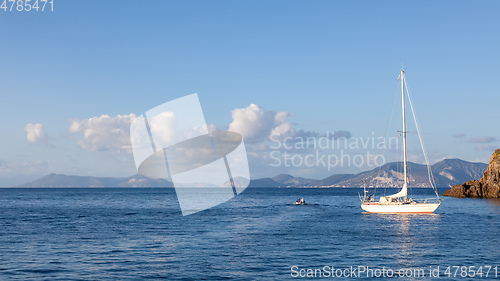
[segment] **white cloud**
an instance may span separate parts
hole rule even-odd
[[[232,111],[233,122],[229,126],[229,131],[234,131],[240,133],[246,141],[244,142],[252,143],[259,142],[269,138],[272,134],[276,135],[278,139],[288,136],[292,136],[295,135],[295,130],[292,123],[288,119],[295,114],[287,112],[281,112],[269,111],[255,104],[251,104],[245,108],[237,108]]]
[[[68,131],[73,134],[81,133],[78,144],[82,149],[89,151],[98,151],[119,150],[131,152],[130,127],[132,123],[138,116],[132,113],[128,115],[120,115],[114,116],[104,115],[87,119],[71,119]],[[211,124],[185,129],[179,132],[176,129],[177,120],[175,114],[171,112],[162,112],[148,120],[154,139],[158,146],[162,144],[172,144],[180,139],[184,140],[198,135],[202,132],[212,131],[216,129],[215,125]]]
[[[229,126],[229,131],[234,131],[240,133],[244,138],[246,143],[253,144],[269,139],[273,141],[282,141],[289,136],[288,142],[292,142],[301,139],[309,137],[326,137],[333,140],[342,138],[349,139],[353,136],[349,131],[343,130],[333,131],[326,134],[322,134],[313,131],[295,130],[294,123],[289,120],[296,114],[284,111],[278,112],[267,110],[255,104],[252,104],[245,108],[237,108],[232,111],[233,122]]]
[[[160,147],[167,147],[175,143],[209,133],[210,132],[216,130],[216,126],[212,124],[204,124],[199,126],[185,127],[178,127],[177,124],[183,124],[177,118],[174,112],[165,111],[149,118],[148,121],[152,135],[156,145]]]
[[[81,137],[78,141],[78,143],[82,149],[90,151],[121,150],[130,151],[130,124],[138,117],[134,114],[130,114],[128,115],[119,115],[112,117],[108,115],[104,115],[97,117],[93,117],[89,119],[76,119],[70,120],[69,133],[82,133]]]
[[[162,147],[166,147],[174,143],[175,138],[177,134],[176,131],[176,124],[177,118],[174,112],[168,112],[164,111],[154,116],[149,118],[148,121],[153,138],[157,146]]]
[[[27,133],[27,140],[31,143],[38,143],[47,144],[47,134],[44,129],[44,125],[40,123],[28,123],[24,128]]]

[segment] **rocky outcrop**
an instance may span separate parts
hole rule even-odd
[[[460,185],[452,186],[451,190],[448,190],[443,193],[443,196],[446,196],[462,198],[468,197],[477,198],[500,198],[500,149],[497,149],[492,155],[488,166],[482,177],[479,181],[477,180],[468,181]]]

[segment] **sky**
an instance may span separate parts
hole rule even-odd
[[[379,138],[398,137],[401,119],[398,101],[398,74],[403,65],[425,145],[431,164],[446,158],[458,158],[468,161],[487,163],[493,151],[500,146],[500,135],[497,129],[499,94],[497,87],[500,60],[498,35],[500,3],[493,1],[154,1],[54,1],[54,11],[0,11],[0,78],[0,110],[5,117],[0,124],[0,186],[5,187],[21,184],[51,173],[98,176],[130,176],[137,172],[130,146],[129,126],[136,117],[154,107],[177,98],[197,93],[207,123],[216,129],[239,131],[245,141],[252,178],[268,177],[283,173],[312,178],[323,178],[334,173],[355,173],[372,167],[366,163],[329,166],[318,162],[319,155],[371,155],[365,161],[382,154],[385,162],[400,160],[399,149],[352,147],[336,148],[300,147],[286,148],[270,137],[274,133],[280,133],[279,141],[302,142],[297,138],[309,136],[317,139],[331,132],[329,142],[339,144]],[[416,128],[409,127],[408,141],[416,148],[409,148],[410,160],[423,164],[424,158],[418,151]],[[287,166],[284,162],[294,158],[295,162]],[[310,165],[303,161],[312,154]]]

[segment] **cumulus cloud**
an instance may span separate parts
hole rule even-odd
[[[176,123],[177,119],[176,115],[172,112],[162,112],[150,118],[149,117],[148,121],[153,138],[157,146],[162,147],[166,147],[174,143],[174,139],[176,136]]]
[[[463,138],[467,135],[463,133],[462,133],[458,133],[454,135],[453,138]]]
[[[294,115],[294,113],[283,111],[279,112],[263,109],[265,108],[252,104],[245,108],[237,108],[232,111],[233,122],[229,126],[229,130],[237,132],[241,134],[247,143],[257,143],[269,139],[281,141],[287,138],[294,138],[286,140],[289,142],[297,141],[297,138],[320,137],[327,137],[331,139],[340,139],[342,138],[349,139],[353,136],[349,131],[343,130],[334,131],[324,134],[312,131],[296,130],[293,122],[289,121]]]
[[[47,144],[47,134],[44,129],[44,125],[40,123],[28,123],[24,128],[27,133],[27,140],[31,143],[38,143]]]
[[[130,124],[138,117],[134,114],[130,114],[128,115],[118,115],[114,117],[107,115],[103,115],[86,119],[74,119],[70,120],[69,132],[74,134],[81,133],[81,137],[78,141],[78,145],[83,149],[89,151],[123,150],[130,151]]]
[[[148,121],[152,135],[156,145],[160,147],[167,147],[175,143],[189,139],[212,132],[213,131],[217,130],[215,125],[211,124],[204,124],[196,126],[178,126],[178,124],[182,124],[182,120],[179,120],[174,112],[165,111],[148,118]]]
[[[83,150],[90,151],[110,151],[110,150],[132,152],[130,136],[131,124],[138,116],[132,113],[128,115],[119,115],[115,116],[103,115],[86,119],[71,119],[68,131],[73,134],[78,134],[78,144]],[[162,112],[149,118],[148,121],[155,144],[159,147],[166,147],[178,141],[187,139],[216,130],[215,125],[211,124],[204,125],[197,127],[181,128],[177,128],[177,118],[173,112]],[[149,136],[146,141],[149,142]]]
[[[294,124],[290,119],[294,116],[292,112],[267,110],[255,104],[251,104],[247,107],[234,109],[232,113],[233,121],[228,125],[228,130],[240,133],[248,144],[255,146],[267,140],[274,141],[287,141],[288,143],[297,141],[301,138],[314,137],[327,137],[332,140],[339,139],[350,139],[352,136],[350,132],[345,130],[332,131],[327,133],[322,133],[294,129]],[[130,135],[131,125],[138,117],[134,114],[113,116],[105,115],[98,116],[87,119],[70,119],[69,133],[74,134],[78,144],[85,151],[119,151],[132,152]],[[160,112],[153,116],[147,116],[152,139],[157,147],[167,147],[177,142],[195,137],[205,133],[217,130],[215,125],[209,124],[186,128],[182,127],[178,116],[172,112]],[[140,143],[144,142],[149,146],[150,138],[140,138]],[[139,135],[144,134],[141,130]],[[133,142],[135,148],[137,143]]]
[[[251,103],[247,108],[237,108],[232,111],[233,122],[229,126],[229,130],[237,132],[241,134],[245,140],[245,142],[253,143],[262,141],[268,138],[273,134],[278,140],[287,136],[293,136],[296,132],[292,124],[288,119],[295,114],[283,111],[281,112],[270,111]]]
[[[475,137],[470,139],[469,142],[474,143],[491,143],[497,140],[496,139],[495,137]]]

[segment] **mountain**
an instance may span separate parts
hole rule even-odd
[[[324,178],[326,179],[311,181],[310,186],[320,187],[327,186],[333,186],[339,183],[340,182],[344,182],[349,180],[356,176],[357,175],[351,174],[337,174]]]
[[[262,179],[250,180],[249,188],[250,187],[280,187],[284,185],[280,183],[275,181],[271,178],[260,178]]]
[[[288,186],[292,187],[301,186],[306,186],[310,185],[311,182],[316,181],[312,179],[308,179],[300,177],[294,177],[288,174],[280,174],[270,179],[272,179],[277,182],[283,186]]]
[[[54,188],[65,187],[79,188],[84,187],[98,188],[113,187],[173,187],[172,182],[162,179],[156,179],[150,178],[140,175],[136,175],[129,177],[118,178],[106,177],[77,176],[73,175],[54,174],[50,174],[34,181],[17,186],[18,187],[24,187],[28,188],[33,187],[50,187]],[[249,186],[254,187],[278,187],[283,185],[269,178],[264,178],[262,179],[251,180]],[[190,184],[183,184],[178,186],[193,187],[207,187],[207,184],[199,183],[192,183]],[[243,185],[244,179],[238,179],[234,182],[238,185]],[[224,186],[231,186],[230,183],[225,183]]]
[[[320,180],[310,179],[299,177],[294,177],[288,174],[281,174],[271,178],[267,178],[255,179],[250,181],[249,187],[359,187],[363,185],[363,181],[366,181],[367,187],[373,186],[382,187],[397,187],[401,186],[403,181],[402,162],[392,162],[369,171],[365,171],[357,174],[336,174]],[[120,178],[104,177],[76,176],[57,174],[51,174],[32,182],[21,185],[18,187],[173,187],[172,183],[164,179],[153,179],[138,175]],[[465,161],[458,159],[445,159],[431,166],[435,181],[437,186],[442,187],[448,187],[480,177],[489,165],[482,163],[474,163]],[[417,187],[429,187],[428,180],[427,166],[410,162],[408,163],[410,186]],[[203,183],[190,183],[182,186],[207,186]],[[245,185],[238,181],[238,185]],[[230,182],[224,185],[230,186]]]
[[[335,175],[319,181],[317,185],[336,187],[358,187],[363,186],[363,182],[366,182],[367,187],[373,186],[382,187],[395,187],[402,186],[403,181],[402,162],[394,162],[392,163],[388,163],[382,166],[369,171],[362,172],[354,175]],[[427,166],[408,162],[409,177],[410,185],[414,187],[419,187],[428,186]]]
[[[442,187],[448,187],[463,182],[464,179],[469,180],[479,176],[486,170],[488,164],[480,163],[474,163],[465,161],[458,159],[445,159],[431,166],[431,170],[433,174],[436,185]],[[392,162],[372,170],[353,175],[330,185],[338,187],[353,187],[362,186],[364,180],[367,186],[390,187],[397,187],[402,185],[403,181],[403,162]],[[409,182],[412,187],[429,187],[429,182],[428,173],[426,165],[419,164],[408,162]]]
[[[466,197],[481,198],[500,198],[500,149],[497,149],[492,155],[488,166],[482,177],[479,181],[475,179],[473,180],[469,180],[462,184],[452,186],[450,190],[445,191],[443,194],[445,196],[449,196],[462,198]]]
[[[486,169],[487,169],[488,165],[483,163],[473,163],[465,161],[458,159],[446,159],[437,163],[432,166],[432,170],[435,176],[440,175],[448,180],[441,179],[442,183],[440,186],[449,186],[453,185],[473,179],[480,178]]]
[[[403,179],[403,167],[402,162],[392,162],[369,171],[365,171],[357,174],[336,174],[320,180],[305,179],[300,177],[296,178],[287,174],[281,174],[271,178],[279,184],[269,183],[269,187],[279,186],[284,187],[359,187],[363,185],[363,181],[366,181],[367,186],[388,187],[398,187],[402,185]],[[486,169],[488,165],[483,163],[474,163],[465,161],[458,159],[445,159],[431,166],[432,171],[436,185],[442,187],[447,187],[461,183],[465,180],[469,180],[480,177]],[[409,162],[408,165],[410,186],[417,187],[429,187],[429,182],[428,173],[426,165]]]
[[[173,187],[172,183],[164,179],[154,179],[145,177],[141,175],[136,175],[129,177],[118,178],[106,177],[76,176],[72,175],[56,174],[53,173],[31,182],[18,186],[19,187]]]

